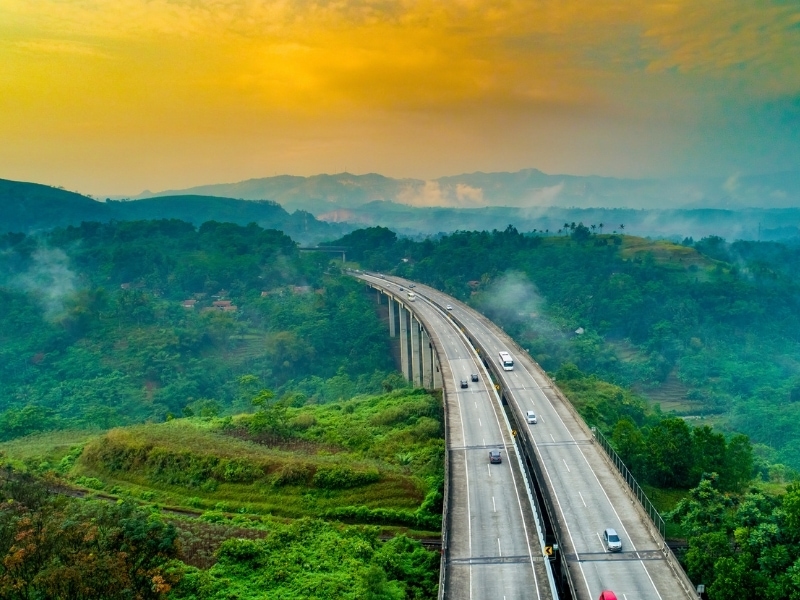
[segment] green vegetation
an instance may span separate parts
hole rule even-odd
[[[747,437],[737,433],[727,441],[723,434],[714,431],[708,426],[690,427],[684,419],[650,410],[643,398],[620,387],[584,374],[569,362],[556,372],[559,387],[569,398],[587,422],[607,435],[620,456],[639,482],[661,489],[688,489],[697,485],[705,473],[717,473],[719,487],[727,491],[739,491],[752,480],[754,473],[754,460],[751,446]]]
[[[435,598],[437,590],[439,554],[425,550],[419,542],[400,535],[381,543],[377,528],[339,525],[306,518],[287,524],[270,518],[198,519],[168,519],[157,512],[146,512],[129,501],[114,504],[95,500],[80,500],[50,492],[51,482],[43,482],[5,467],[0,482],[0,596],[14,600],[101,598],[112,600],[151,599],[310,598],[369,598],[416,599]]]
[[[162,504],[200,510],[277,515],[284,518],[323,517],[353,522],[408,527],[434,533],[440,529],[444,450],[440,399],[417,390],[399,390],[380,396],[363,396],[341,403],[292,407],[293,394],[252,414],[228,418],[192,418],[112,430],[67,449],[48,446],[41,436],[26,446],[14,441],[0,446],[10,458],[37,472],[54,472],[88,488]],[[57,445],[64,439],[60,434],[50,434]],[[39,447],[39,455],[30,453],[29,445]]]
[[[218,552],[218,562],[206,572],[184,567],[181,581],[170,598],[179,599],[213,599],[226,600],[233,597],[243,600],[264,598],[301,599],[309,598],[394,600],[435,598],[438,586],[438,554],[426,550],[417,542],[401,535],[381,544],[374,528],[345,528],[320,521],[301,520],[289,525],[272,524],[264,540],[232,539],[224,542]]]
[[[436,595],[439,557],[398,532],[436,537],[441,527],[443,456],[441,398],[411,388],[393,368],[388,338],[363,287],[329,267],[327,255],[299,253],[296,244],[281,232],[217,222],[195,226],[175,220],[83,224],[35,236],[8,234],[0,238],[0,450],[10,466],[0,506],[0,564],[0,596],[12,598],[205,598],[318,597],[431,598]],[[86,501],[47,492],[87,493]],[[28,534],[32,523],[45,529],[42,535]],[[397,535],[385,543],[379,533]],[[43,485],[24,473],[44,477]]]
[[[168,573],[179,551],[176,541],[177,533],[174,527],[137,508],[131,503],[112,504],[101,502],[83,502],[50,493],[46,486],[28,476],[5,468],[0,482],[0,597],[12,600],[87,598],[105,598],[110,600],[163,598],[176,579]]]
[[[712,600],[726,600],[744,597],[753,597],[771,600],[800,600],[800,484],[790,484],[783,495],[771,495],[754,488],[745,494],[725,494],[720,489],[717,476],[708,476],[677,505],[670,518],[680,524],[688,536],[689,547],[683,559],[688,573],[694,582],[705,584],[708,595]]]
[[[585,372],[627,387],[635,385],[645,395],[686,416],[704,416],[728,433],[745,433],[759,444],[757,450],[767,460],[800,470],[800,445],[795,444],[800,426],[800,247],[773,243],[739,242],[728,244],[716,237],[695,242],[687,238],[682,245],[602,232],[604,227],[566,223],[560,234],[521,234],[512,227],[494,232],[462,232],[420,242],[394,238],[378,228],[355,231],[346,237],[355,248],[360,240],[381,242],[363,255],[363,267],[395,272],[430,284],[479,308],[508,332],[549,372],[570,361]],[[605,231],[622,227],[605,225]]]
[[[229,414],[251,409],[249,395],[254,387],[300,391],[311,402],[324,402],[401,386],[393,371],[388,340],[361,285],[328,270],[327,256],[299,253],[291,239],[279,232],[210,221],[197,229],[185,222],[164,220],[147,222],[87,223],[35,237],[13,234],[0,237],[0,344],[0,436],[9,439],[44,430],[110,427],[191,414]]]

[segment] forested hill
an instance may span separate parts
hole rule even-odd
[[[0,179],[0,228],[2,232],[9,231],[26,232],[39,229],[45,229],[72,224],[78,224],[82,221],[110,219],[108,207],[80,194],[44,185]]]
[[[522,234],[512,227],[494,232],[462,232],[421,242],[400,239],[384,227],[356,231],[334,242],[350,246],[349,257],[372,269],[395,273],[429,283],[476,306],[512,334],[550,372],[568,363],[575,363],[583,372],[639,389],[665,410],[674,410],[686,417],[749,435],[771,459],[800,469],[800,335],[800,250],[795,246],[763,242],[726,242],[717,236],[676,244],[617,234],[600,234],[594,225],[573,224],[561,235]]]
[[[106,222],[116,220],[178,219],[198,225],[208,221],[222,221],[245,225],[252,222],[264,228],[281,230],[301,242],[312,243],[344,233],[353,228],[346,224],[334,224],[319,221],[309,213],[300,210],[290,214],[275,202],[244,200],[207,196],[169,196],[137,201],[118,201],[98,202],[86,196],[41,184],[0,180],[0,232],[28,232],[79,224],[85,221]]]
[[[393,365],[386,335],[360,285],[328,269],[328,256],[313,253],[301,254],[292,239],[279,231],[209,221],[198,228],[178,220],[85,223],[34,236],[10,233],[0,237],[0,438],[9,438],[49,429],[94,426],[108,427],[194,412],[243,410],[249,407],[238,381],[244,376],[253,376],[260,386],[283,391],[291,390],[317,401],[351,396],[359,391],[379,391]]]

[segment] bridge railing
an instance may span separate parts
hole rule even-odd
[[[595,427],[590,427],[595,438],[606,453],[630,489],[633,494],[639,501],[658,532],[666,547],[666,528],[665,523],[659,512],[647,496],[632,474],[606,437]]]

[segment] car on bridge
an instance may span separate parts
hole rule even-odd
[[[532,411],[527,411],[526,414],[526,420],[528,424],[535,424],[537,423],[537,419],[536,414]]]
[[[452,310],[452,306],[448,304],[446,306],[446,310],[450,311]]]
[[[606,590],[602,592],[598,600],[617,600],[617,597],[614,592],[613,592],[609,590]]]
[[[489,451],[489,457],[490,463],[496,464],[500,464],[502,461],[501,454],[499,450],[494,449]]]
[[[479,378],[478,374],[474,373],[472,373],[471,376],[471,381],[476,382],[480,381],[479,380]]]
[[[607,550],[610,552],[618,552],[622,550],[622,544],[620,539],[615,529],[611,528],[606,528],[603,533],[603,540]]]
[[[467,388],[468,388],[468,381],[465,379],[461,379],[460,382],[460,386],[462,389]]]

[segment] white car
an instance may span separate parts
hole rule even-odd
[[[450,311],[452,310],[452,306],[448,304],[447,306],[446,304],[446,310]]]
[[[526,419],[528,424],[536,424],[537,422],[537,418],[534,412],[532,411],[527,411],[526,414]]]

